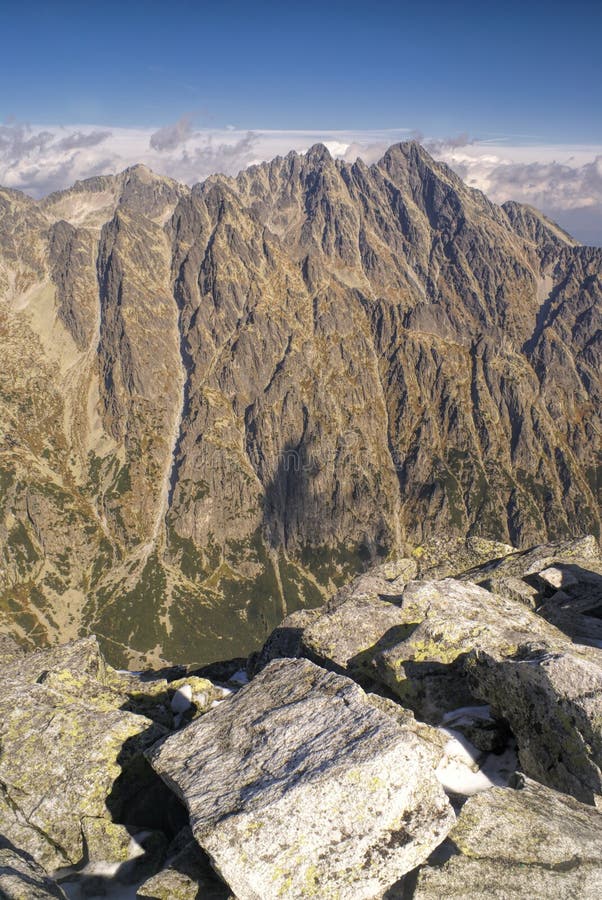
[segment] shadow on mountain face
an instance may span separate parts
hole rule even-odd
[[[313,555],[316,569],[327,564],[329,556],[333,564],[345,568],[346,578],[355,574],[386,556],[391,547],[392,536],[384,518],[379,527],[369,523],[361,537],[346,545],[336,539],[337,505],[342,505],[339,496],[346,488],[350,494],[350,505],[356,497],[358,503],[365,504],[365,485],[361,485],[361,469],[359,460],[356,470],[342,469],[338,476],[336,463],[325,454],[324,460],[317,454],[312,454],[303,438],[298,443],[288,442],[280,453],[274,474],[264,482],[263,517],[263,531],[271,548],[284,551],[306,563]],[[316,487],[321,471],[332,465],[334,470],[331,495]],[[350,491],[346,482],[352,482]]]

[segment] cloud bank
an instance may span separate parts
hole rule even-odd
[[[292,149],[302,152],[318,141],[325,143],[333,155],[353,162],[359,155],[367,164],[376,161],[390,144],[413,137],[421,140],[434,157],[447,163],[471,186],[484,191],[496,203],[511,199],[537,206],[583,242],[602,245],[602,146],[528,145],[509,140],[481,141],[464,134],[446,138],[426,137],[408,129],[373,131],[241,131],[233,128],[194,130],[190,117],[186,116],[157,130],[148,129],[100,128],[96,126],[38,127],[17,122],[0,125],[0,184],[38,197],[69,186],[76,180],[103,173],[115,173],[135,163],[144,163],[155,171],[192,185],[217,171],[232,175],[251,164],[285,154]]]

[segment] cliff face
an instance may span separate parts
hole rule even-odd
[[[600,459],[602,250],[582,247],[535,210],[512,203],[497,207],[412,142],[392,147],[375,167],[334,161],[323,146],[246,170],[235,179],[216,175],[191,190],[138,166],[117,176],[92,179],[37,203],[13,191],[0,191],[0,291],[2,441],[0,449],[1,628],[38,644],[95,630],[113,661],[147,663],[233,656],[259,642],[287,611],[318,603],[333,584],[390,550],[414,550],[435,534],[483,536],[521,546],[600,529]]]

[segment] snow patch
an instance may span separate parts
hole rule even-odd
[[[437,729],[449,738],[444,748],[444,755],[436,770],[437,777],[447,792],[468,796],[487,790],[495,786],[507,786],[518,765],[516,742],[511,739],[502,753],[498,754],[482,752],[451,726],[469,725],[477,721],[493,721],[489,706],[461,707],[446,714],[443,719],[444,724]]]
[[[192,688],[189,684],[185,684],[176,690],[171,700],[171,708],[174,713],[179,714],[187,712],[190,708],[192,704]]]
[[[132,872],[132,861],[144,855],[145,850],[141,843],[153,832],[141,831],[132,835],[128,849],[128,861],[120,862],[98,861],[89,863],[81,868],[61,869],[51,875],[59,884],[69,900],[94,900],[94,898],[109,898],[109,900],[136,900],[138,888],[148,877],[148,872],[131,884]]]

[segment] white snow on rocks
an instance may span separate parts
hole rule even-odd
[[[94,900],[99,897],[105,900],[136,900],[138,887],[147,879],[147,873],[142,872],[142,877],[131,883],[131,861],[143,856],[145,851],[141,843],[151,832],[143,831],[133,835],[130,842],[127,862],[97,861],[78,868],[58,870],[52,877],[59,882],[61,888],[69,900]]]
[[[518,762],[515,742],[511,739],[502,754],[484,753],[479,750],[452,726],[468,725],[477,720],[492,721],[489,706],[473,706],[460,708],[445,714],[443,724],[438,730],[450,737],[444,748],[444,755],[436,770],[437,776],[446,792],[468,796],[487,790],[494,786],[507,786],[511,775],[517,770]]]
[[[192,698],[193,694],[191,685],[185,684],[176,690],[171,700],[171,709],[176,714],[182,714],[188,711],[192,704]]]

